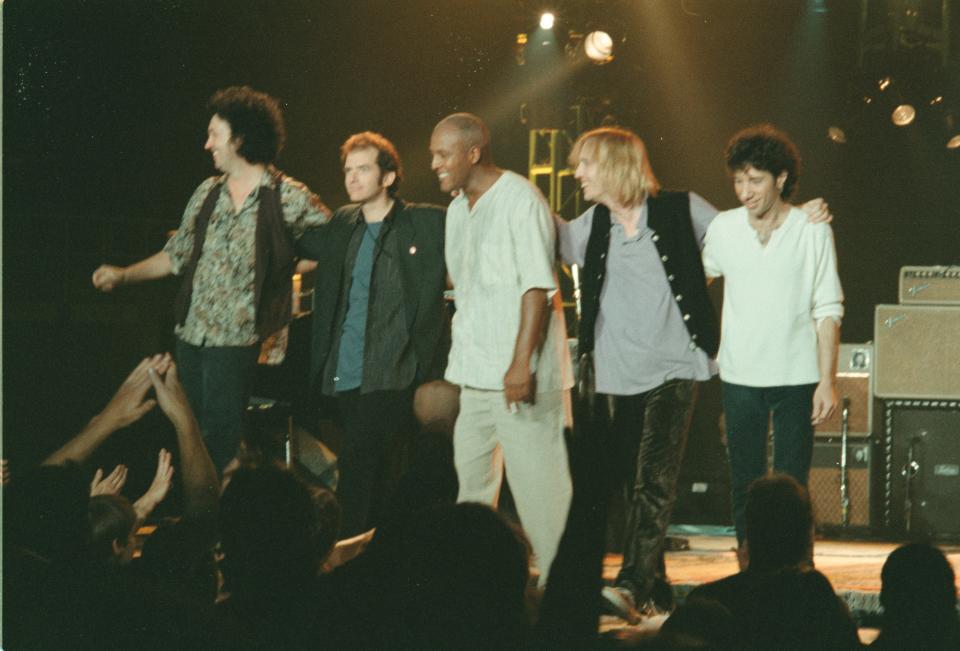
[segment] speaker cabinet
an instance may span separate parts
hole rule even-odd
[[[840,437],[815,439],[812,463],[808,482],[808,486],[818,526],[844,526],[841,484],[841,454],[842,450]],[[872,498],[873,452],[871,439],[847,439],[847,495],[849,499],[847,526],[864,528],[872,525]]]
[[[837,393],[841,400],[845,398],[849,399],[848,418],[848,436],[854,438],[869,437],[873,431],[873,405],[871,383],[874,360],[873,345],[869,343],[863,344],[841,344],[839,350],[836,379]],[[842,409],[838,406],[833,415],[814,429],[817,437],[839,437],[842,430]]]
[[[894,305],[877,305],[875,315],[875,375],[874,392],[877,397],[898,399],[941,400],[960,400],[960,306]]]
[[[883,402],[885,448],[883,525],[892,530],[914,536],[960,538],[960,401],[892,400]]]

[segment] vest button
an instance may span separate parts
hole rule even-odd
[[[691,338],[694,342],[695,341],[698,339],[698,335],[697,334],[693,334],[692,336],[691,334]]]
[[[690,350],[695,350],[697,347],[695,343],[690,343]]]
[[[683,320],[685,321],[689,321],[691,317],[692,316],[688,313],[683,315]]]
[[[660,257],[663,262],[667,262],[669,259],[669,257],[667,255],[664,255]]]
[[[676,298],[677,301],[681,301],[683,299],[683,295],[681,294],[677,294],[675,298]]]
[[[675,277],[672,273],[667,276],[667,280],[671,282],[675,279]]]
[[[654,234],[651,239],[652,239],[653,242],[658,242],[660,238],[659,239],[659,235]]]

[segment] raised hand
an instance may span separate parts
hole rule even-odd
[[[196,420],[182,385],[179,380],[176,363],[167,354],[162,357],[158,365],[149,367],[147,371],[149,380],[153,385],[158,402],[161,408],[177,429],[196,426]]]
[[[157,505],[164,500],[171,487],[174,470],[171,464],[172,454],[165,449],[161,449],[158,454],[158,463],[153,481],[147,490],[133,505],[140,520],[145,520]]]
[[[126,482],[128,470],[124,465],[120,464],[114,468],[112,472],[104,478],[102,469],[98,468],[90,485],[90,496],[113,494],[119,494]]]
[[[120,386],[115,394],[99,416],[105,424],[115,430],[129,425],[138,420],[156,405],[156,400],[144,398],[150,386],[150,378],[147,371],[162,362],[163,355],[156,355],[145,359],[137,366]]]

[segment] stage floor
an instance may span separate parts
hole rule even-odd
[[[844,599],[857,621],[864,625],[876,625],[881,610],[879,600],[881,569],[888,555],[902,543],[827,539],[817,539],[814,549],[814,561],[816,568],[828,577],[837,593]],[[679,603],[697,585],[722,578],[738,571],[735,553],[736,541],[733,535],[690,535],[671,530],[671,535],[686,538],[689,542],[690,550],[666,552],[667,574]],[[604,579],[609,582],[613,581],[623,561],[620,554],[607,554],[604,564]],[[960,545],[941,545],[956,573],[960,578]]]

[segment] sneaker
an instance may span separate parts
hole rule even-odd
[[[602,595],[604,602],[606,613],[617,616],[632,625],[639,624],[642,619],[641,613],[636,609],[634,599],[630,591],[624,588],[605,586],[602,590]]]

